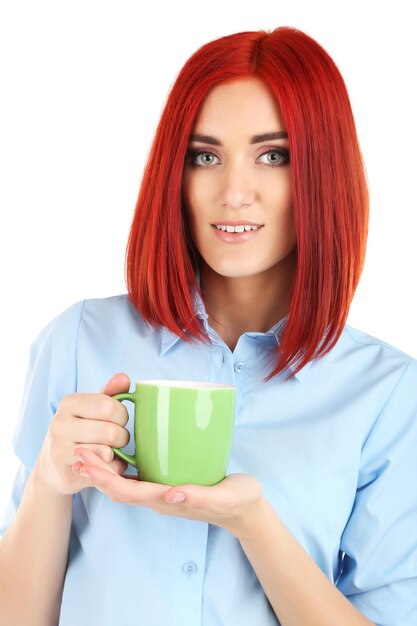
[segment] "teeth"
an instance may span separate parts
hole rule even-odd
[[[216,225],[216,228],[223,231],[232,232],[242,232],[247,231],[254,230],[258,229],[258,226],[246,225],[228,226],[230,225]]]

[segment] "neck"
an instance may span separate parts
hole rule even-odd
[[[200,285],[210,324],[221,337],[227,337],[229,344],[245,332],[266,332],[279,320],[287,314],[289,309],[296,265],[296,248],[278,264],[264,272],[250,276],[229,277],[218,274],[203,261],[200,270]]]

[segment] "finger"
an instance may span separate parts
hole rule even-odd
[[[77,459],[81,459],[81,461],[77,461],[77,463],[89,463],[97,467],[112,473],[116,474],[116,470],[111,467],[111,465],[105,462],[97,455],[92,451],[83,446],[84,447],[76,448],[74,450],[74,455]]]
[[[78,456],[82,456],[87,461],[81,468],[82,473],[87,473],[94,486],[107,495],[115,501],[148,506],[164,503],[164,495],[170,486],[138,480],[128,480],[114,472],[109,471],[109,467],[102,463],[100,459],[90,451],[83,448],[75,448],[74,453]]]
[[[92,453],[91,456],[90,462],[94,463],[94,462],[98,463],[94,457],[94,455],[100,459],[104,463],[100,466],[105,469],[109,469],[121,475],[125,472],[128,467],[128,463],[114,454],[113,450],[105,446],[87,446],[82,443],[82,450],[88,450]],[[83,465],[87,459],[85,453],[81,455],[76,455],[74,450],[74,459],[79,465]],[[100,452],[105,451],[105,458],[100,454],[98,454],[94,448],[98,448]],[[106,460],[110,458],[108,450],[113,457],[111,461]],[[71,464],[75,466],[75,463]]]
[[[120,459],[118,459],[109,464],[110,469],[117,473],[118,475],[122,476],[126,470],[128,466],[128,464]],[[84,465],[84,461],[78,461],[72,464],[73,471],[78,473],[82,466]],[[136,480],[140,479],[136,476],[129,475],[124,477],[126,478]]]
[[[121,458],[116,456],[111,446],[107,445],[93,444],[82,442],[75,442],[73,447],[75,446],[79,447],[83,447],[91,451],[102,459],[106,463],[110,465],[114,463],[116,466],[120,464],[114,462],[119,461],[123,463],[123,465],[128,465]],[[70,459],[71,464],[77,460],[74,454]],[[114,447],[120,447],[119,445]]]
[[[116,456],[115,456],[114,460],[110,462],[110,466],[117,474],[122,475],[125,473],[128,468],[128,463],[120,458]],[[132,478],[137,478],[137,476],[132,476]]]
[[[127,422],[129,417],[127,409],[122,403],[111,397],[104,394],[79,392],[65,396],[59,404],[59,410],[65,417],[70,416],[86,419],[90,419],[114,422],[124,426]]]
[[[100,390],[100,393],[109,395],[111,396],[120,393],[128,392],[130,388],[130,378],[124,373],[121,372],[116,374],[107,381]]]
[[[107,422],[100,420],[86,420],[77,418],[77,422],[74,427],[74,422],[68,421],[62,424],[61,423],[62,433],[69,441],[73,441],[75,445],[91,444],[121,448],[125,447],[130,442],[130,434],[128,430],[121,425],[111,422]],[[103,457],[104,460],[112,461],[112,459]]]

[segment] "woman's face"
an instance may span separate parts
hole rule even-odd
[[[283,132],[285,128],[278,104],[260,79],[247,78],[228,84],[217,85],[205,98],[195,122],[190,138],[183,174],[183,200],[192,239],[204,262],[215,272],[226,277],[247,277],[277,270],[284,259],[296,248],[296,238],[293,211],[288,142],[287,137],[266,139],[253,136]],[[251,223],[261,226],[255,231],[247,231],[247,235],[219,232],[214,225],[224,225],[230,221],[241,226]]]

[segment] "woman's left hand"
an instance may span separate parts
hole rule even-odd
[[[256,478],[247,474],[231,474],[214,486],[204,486],[189,484],[172,486],[143,481],[136,476],[121,476],[91,450],[82,447],[74,449],[74,455],[85,461],[75,463],[72,467],[74,471],[83,475],[90,484],[85,486],[94,486],[115,502],[146,506],[161,514],[180,516],[188,519],[201,521],[216,525],[224,528],[239,538],[243,538],[256,520],[257,512],[261,507],[264,499],[261,485]],[[185,498],[182,502],[173,502],[172,498],[177,494],[184,494]]]

